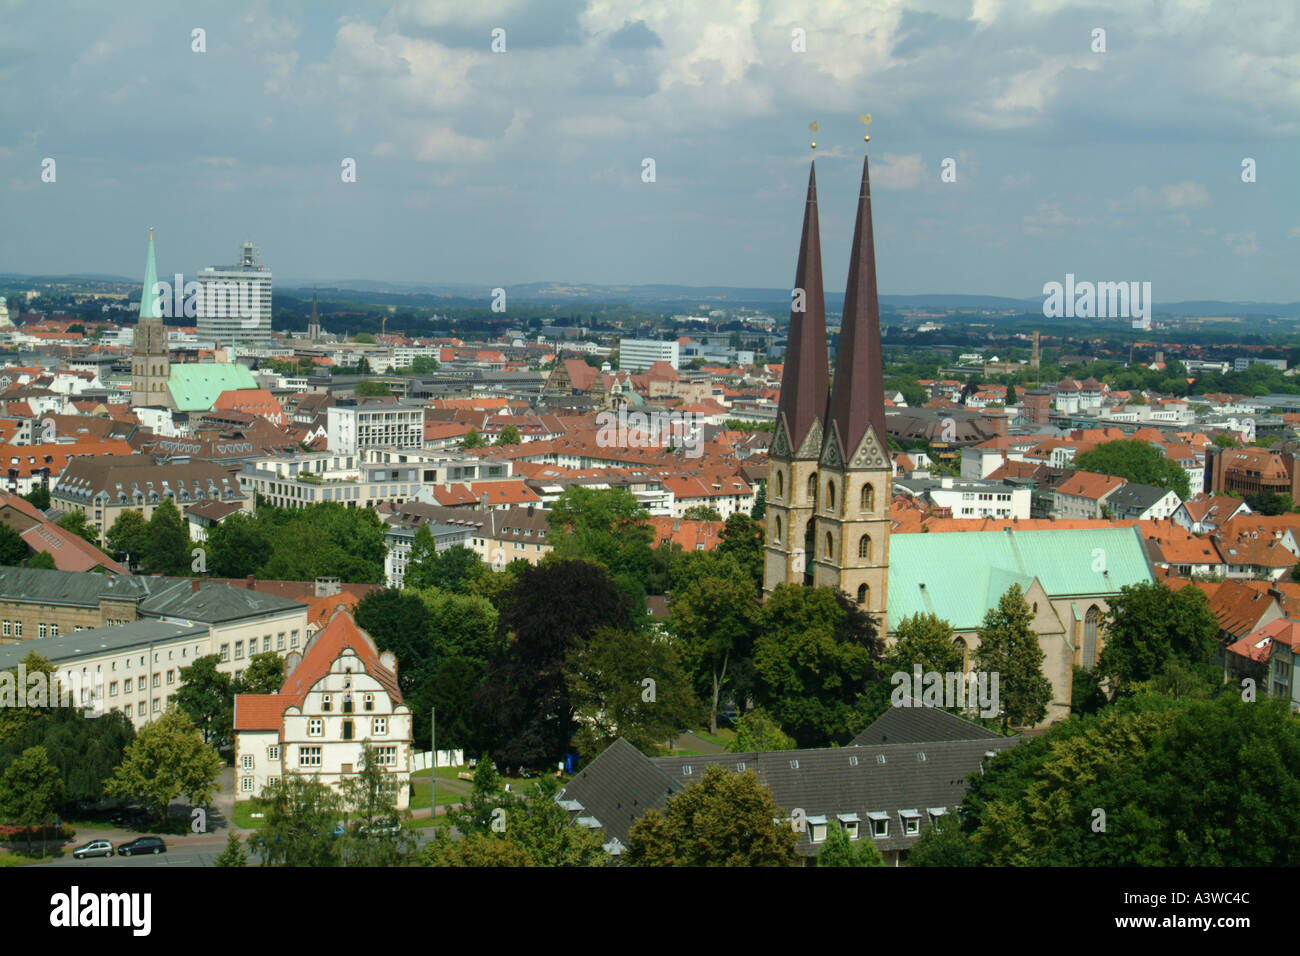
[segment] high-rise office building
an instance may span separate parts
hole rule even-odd
[[[208,267],[195,276],[202,289],[198,302],[197,326],[199,339],[212,339],[221,347],[266,343],[271,339],[271,299],[272,273],[256,261],[256,249],[251,241],[242,244],[238,264],[228,266]]]

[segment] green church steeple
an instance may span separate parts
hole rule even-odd
[[[150,227],[146,266],[139,317],[141,319],[159,319],[163,318],[155,307],[155,296],[154,289],[157,282],[157,273],[154,240],[153,235],[153,227]]]

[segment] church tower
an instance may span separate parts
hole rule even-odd
[[[139,317],[134,337],[131,366],[131,406],[174,407],[169,387],[170,363],[166,329],[156,303],[155,286],[157,282],[157,274],[153,230],[151,226]]]
[[[868,164],[865,154],[834,377],[820,449],[813,584],[841,589],[875,617],[883,632],[885,623],[892,468],[888,452],[883,393],[883,374]]]
[[[315,290],[313,290],[313,298],[312,309],[308,325],[307,333],[309,342],[314,343],[319,342],[321,333],[317,308],[317,295]]]
[[[792,303],[786,355],[773,442],[768,460],[764,594],[785,582],[812,583],[810,548],[815,538],[814,514],[818,493],[818,459],[824,439],[822,422],[828,387],[828,362],[815,169],[813,162],[810,173]]]

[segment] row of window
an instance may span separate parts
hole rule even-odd
[[[234,660],[243,660],[245,652],[245,644],[244,640],[234,641]],[[288,649],[296,649],[299,644],[299,630],[288,631]],[[286,632],[280,632],[276,635],[275,644],[275,651],[284,651],[286,647]],[[228,642],[220,645],[219,654],[221,662],[226,662],[230,660],[230,646]],[[261,637],[262,652],[266,653],[272,651],[272,636],[268,634]],[[248,640],[248,653],[250,657],[258,652],[258,639],[255,637]]]
[[[122,680],[122,693],[127,694],[133,692],[133,687],[137,687],[141,691],[146,689],[146,678],[142,676],[136,681],[129,677]],[[176,671],[168,669],[166,673],[166,684],[172,686],[175,682]],[[109,686],[109,697],[118,695],[118,681],[110,681]],[[155,672],[152,676],[152,686],[156,688],[161,686],[162,675]]]
[[[333,704],[333,694],[326,693],[322,695],[321,709],[325,712],[331,712]],[[349,693],[344,695],[342,703],[342,713],[353,713],[353,696]],[[368,712],[374,710],[374,694],[366,692],[363,696],[363,710]],[[346,686],[351,687],[351,677],[347,679]]]
[[[888,839],[890,818],[888,813],[873,810],[867,814],[873,839]],[[826,816],[813,816],[806,819],[810,842],[816,844],[825,842],[829,822]],[[921,813],[917,810],[901,810],[897,812],[901,822],[904,836],[917,836],[920,832]],[[837,815],[837,821],[851,841],[858,839],[860,822],[856,813]],[[945,807],[934,807],[927,810],[931,822],[948,812]]]
[[[372,736],[384,736],[387,732],[387,717],[376,717],[371,720]],[[308,735],[314,737],[323,736],[323,718],[310,718],[308,722]],[[346,718],[342,723],[342,740],[355,740],[354,721]]]
[[[860,492],[859,499],[860,509],[864,512],[875,512],[875,495],[874,486],[869,483],[863,486]],[[807,487],[807,499],[815,508],[818,494],[818,477],[816,473],[809,476]],[[826,499],[826,507],[833,510],[836,505],[836,486],[834,480],[829,480],[827,484]],[[784,495],[784,477],[783,472],[778,471],[776,475],[776,500],[780,500]]]

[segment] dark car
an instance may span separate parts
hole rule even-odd
[[[109,857],[114,856],[114,850],[110,842],[106,840],[93,840],[76,847],[72,852],[74,859],[84,859],[88,857],[104,856]]]
[[[153,836],[145,836],[121,845],[117,849],[118,855],[127,856],[152,853],[156,854],[166,852],[166,846],[161,838]]]

